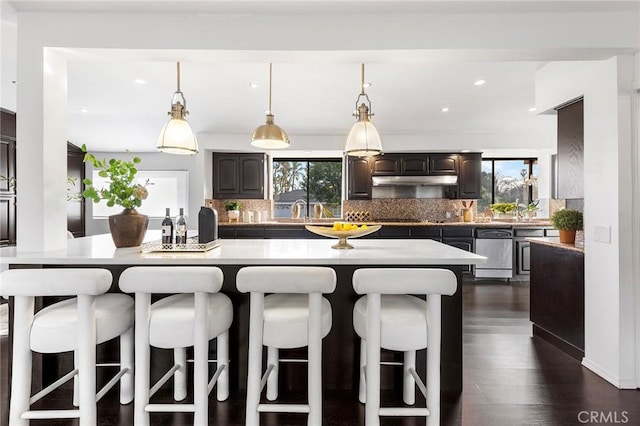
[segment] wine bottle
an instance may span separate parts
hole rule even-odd
[[[184,215],[184,208],[181,207],[179,210],[179,214],[176,219],[176,244],[187,244],[187,224],[186,219]]]
[[[166,212],[165,217],[161,224],[162,234],[162,244],[172,244],[173,240],[174,224],[172,219],[170,216],[170,208],[166,208]]]

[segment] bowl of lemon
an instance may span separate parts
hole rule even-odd
[[[382,227],[379,225],[368,225],[364,224],[360,225],[346,222],[334,222],[332,226],[305,225],[306,229],[316,234],[327,237],[339,239],[338,243],[332,246],[333,249],[350,249],[355,248],[347,242],[347,238],[355,238],[367,235],[377,231]]]

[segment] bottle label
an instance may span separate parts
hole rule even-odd
[[[162,236],[165,237],[170,237],[172,233],[172,227],[170,226],[162,226]]]
[[[177,225],[176,233],[181,236],[186,234],[186,226],[184,225]]]

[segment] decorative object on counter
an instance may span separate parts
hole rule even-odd
[[[188,123],[185,118],[189,113],[186,108],[186,100],[180,89],[180,62],[177,62],[177,89],[174,93],[171,100],[171,110],[168,114],[170,118],[161,131],[160,134],[157,147],[161,152],[172,154],[189,155],[193,155],[198,153],[198,146],[195,134]]]
[[[235,201],[227,200],[228,201],[224,201],[224,206],[227,213],[229,219],[229,223],[234,222],[238,222],[239,220],[240,214],[240,210],[239,212],[241,206],[239,202]]]
[[[314,219],[318,219],[322,218],[323,212],[323,205],[319,202],[318,202],[314,204],[313,215]]]
[[[272,97],[272,63],[269,63],[269,80],[268,103],[268,108],[266,112],[266,123],[260,126],[253,132],[251,140],[251,145],[265,149],[279,149],[288,148],[290,145],[290,141],[286,132],[279,126],[274,123],[274,116],[272,113],[271,103]]]
[[[494,220],[501,217],[505,217],[512,218],[516,209],[516,203],[496,203],[491,205],[491,209],[494,213]]]
[[[372,214],[368,211],[352,211],[344,213],[345,220],[351,222],[373,222],[374,220]]]
[[[211,242],[218,239],[218,215],[216,210],[210,207],[202,206],[198,215],[198,243],[202,244]]]
[[[243,223],[253,223],[254,221],[254,212],[249,210],[245,210],[241,212],[242,220]]]
[[[220,239],[213,240],[205,243],[201,243],[198,241],[198,237],[191,237],[186,239],[186,243],[182,244],[173,243],[169,244],[162,243],[162,240],[157,240],[143,243],[139,246],[142,253],[163,252],[206,252],[221,245]]]
[[[187,225],[186,218],[184,214],[184,208],[180,207],[179,210],[179,214],[176,218],[175,225],[176,223],[175,236],[175,244],[186,244],[187,238]]]
[[[467,202],[463,200],[462,203],[463,207],[462,211],[463,221],[466,222],[473,222],[473,212],[472,207],[475,201],[471,200],[467,206]]]
[[[378,231],[381,227],[381,225],[375,225],[371,226],[365,225],[357,225],[348,223],[334,222],[333,227],[308,225],[304,227],[311,232],[322,236],[340,239],[337,244],[330,246],[334,249],[351,249],[355,247],[347,243],[347,238],[355,238],[367,235]]]
[[[162,237],[162,243],[168,244],[173,243],[174,233],[174,224],[173,220],[170,215],[170,208],[166,208],[166,212],[165,217],[161,223]]]
[[[148,216],[140,214],[136,211],[136,207],[140,207],[143,200],[147,198],[148,194],[146,187],[149,183],[148,179],[143,185],[136,183],[137,164],[141,162],[140,158],[135,156],[129,161],[119,160],[114,158],[99,160],[92,154],[88,153],[84,143],[80,149],[85,153],[84,162],[88,162],[97,170],[100,177],[107,179],[108,187],[98,189],[94,187],[92,179],[84,178],[85,189],[82,194],[85,198],[91,199],[96,203],[105,200],[108,207],[120,206],[124,209],[120,214],[108,216],[109,228],[116,248],[139,246],[144,238],[148,224]]]
[[[380,137],[378,132],[370,119],[374,114],[370,112],[371,108],[371,102],[368,96],[365,92],[365,81],[364,77],[365,67],[364,62],[361,66],[361,91],[356,101],[356,111],[353,115],[358,118],[357,122],[352,127],[347,138],[345,148],[345,152],[349,155],[361,157],[377,155],[382,153],[382,146]],[[362,98],[366,99],[366,103],[358,104]]]
[[[575,240],[576,231],[583,229],[583,213],[572,209],[562,209],[557,211],[552,215],[551,220],[553,227],[559,230],[560,243],[574,244]]]
[[[522,209],[522,212],[524,216],[525,220],[530,220],[534,217],[535,213],[539,210],[538,205],[540,200],[536,200],[528,204],[522,204],[522,203],[518,205],[518,209]]]

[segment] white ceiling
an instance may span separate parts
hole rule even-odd
[[[273,61],[273,110],[276,122],[288,132],[294,148],[297,135],[346,135],[355,119],[351,116],[359,90],[361,59],[367,58],[366,81],[373,84],[367,91],[372,102],[373,120],[382,135],[442,135],[535,133],[544,118],[529,110],[534,104],[534,74],[550,56],[531,53],[524,62],[521,55],[502,52],[436,51],[430,52],[343,52],[259,52],[76,50],[60,49],[68,57],[68,116],[69,140],[79,145],[85,142],[92,151],[155,151],[158,133],[166,121],[172,95],[176,88],[175,61],[182,60],[182,87],[190,114],[188,119],[196,133],[251,135],[253,129],[264,122],[264,113],[267,108],[268,62]],[[547,10],[600,12],[614,4],[619,8],[629,7],[630,2],[524,1],[413,1],[393,2],[376,0],[329,2],[305,1],[209,1],[203,2],[127,1],[19,1],[8,2],[19,11],[66,11],[188,12],[209,18],[214,14],[272,13],[276,10],[291,14],[342,10],[354,12],[366,6],[366,13],[384,13],[402,7],[404,11],[490,12],[497,11],[543,12]],[[558,59],[572,59],[572,53],[557,51]],[[484,86],[474,86],[474,81],[481,78],[488,81]],[[611,53],[602,48],[600,56],[605,59]],[[4,13],[3,20],[12,21],[14,15]],[[2,60],[15,62],[15,58],[6,58],[4,46]],[[147,84],[135,84],[137,78],[144,79]],[[259,88],[250,88],[251,81],[259,84]],[[440,110],[444,107],[450,108],[446,114]]]

